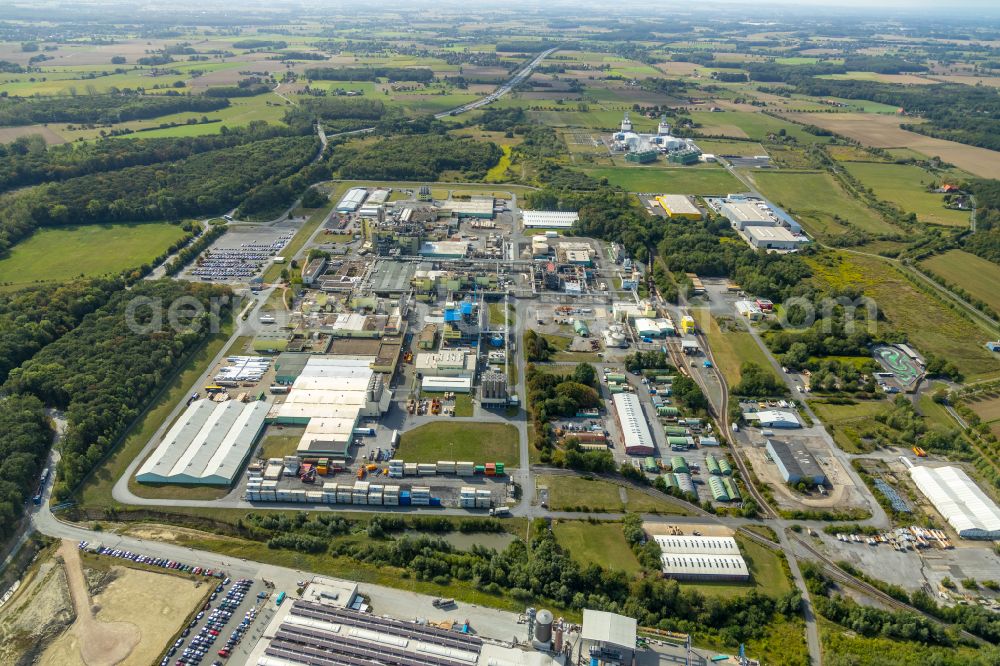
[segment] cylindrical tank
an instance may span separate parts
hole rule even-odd
[[[553,614],[549,611],[544,609],[539,611],[536,616],[535,627],[535,638],[538,642],[545,643],[549,643],[552,639]]]
[[[554,631],[554,643],[553,648],[556,653],[562,652],[563,648],[564,630],[562,618],[559,618]]]

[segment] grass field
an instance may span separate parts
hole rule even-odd
[[[983,346],[987,340],[993,338],[988,332],[948,307],[937,298],[915,286],[897,269],[879,258],[842,253],[824,253],[821,258],[812,258],[808,260],[815,273],[814,279],[823,284],[840,289],[846,287],[861,287],[867,296],[872,298],[893,329],[906,332],[909,342],[921,351],[937,355],[953,362],[968,381],[1000,373],[1000,360]]]
[[[739,545],[751,575],[751,583],[682,583],[682,588],[695,589],[709,596],[732,597],[745,595],[750,589],[755,588],[759,591],[774,596],[780,596],[791,590],[791,582],[780,557],[771,550],[738,534],[735,537]]]
[[[967,402],[968,406],[980,417],[983,422],[991,422],[1000,419],[1000,397],[991,397],[981,400]]]
[[[941,183],[939,178],[915,165],[861,162],[848,162],[844,167],[867,187],[872,189],[877,197],[895,204],[907,212],[915,213],[920,221],[940,225],[964,227],[969,225],[969,211],[950,210],[943,207],[943,195],[927,191],[927,186],[933,183]]]
[[[741,111],[724,111],[720,112],[696,111],[691,113],[692,120],[702,125],[700,132],[707,135],[715,135],[719,134],[738,137],[742,135],[758,141],[764,141],[769,134],[777,134],[783,129],[788,136],[795,137],[800,144],[829,143],[829,137],[820,137],[807,133],[801,126],[757,112]],[[737,131],[718,131],[733,127]]]
[[[751,157],[753,156],[766,155],[767,152],[760,143],[753,141],[727,141],[701,139],[696,142],[702,151],[706,153],[718,155],[734,155]]]
[[[625,510],[644,513],[660,513],[683,515],[687,513],[682,507],[651,495],[607,481],[588,477],[565,475],[540,475],[537,480],[536,487],[548,487],[549,507],[553,510],[610,511],[615,512]]]
[[[279,431],[272,425],[260,443],[260,457],[265,458],[283,457],[296,454],[297,447],[305,430],[304,427],[299,428],[285,427]]]
[[[973,297],[983,301],[995,311],[1000,311],[1000,266],[987,260],[961,250],[951,250],[943,254],[936,255],[919,263],[948,282],[962,288]]]
[[[639,167],[612,167],[585,169],[586,174],[598,179],[606,178],[611,185],[619,186],[631,192],[693,194],[723,194],[741,189],[739,181],[721,167],[675,167],[637,166]]]
[[[884,401],[862,401],[852,405],[838,405],[828,404],[818,401],[810,401],[810,405],[816,414],[828,428],[840,448],[849,453],[860,453],[870,450],[871,447],[865,445],[859,434],[862,429],[873,425],[875,415],[883,412],[890,406]]]
[[[553,525],[553,531],[559,544],[569,552],[574,560],[585,567],[592,563],[608,569],[622,571],[632,575],[640,573],[641,566],[625,539],[620,523],[592,523],[581,521],[559,521]]]
[[[840,221],[846,221],[864,231],[876,234],[899,232],[897,228],[884,221],[873,211],[853,198],[839,186],[828,173],[754,172],[751,177],[765,196],[801,221],[807,232],[820,236],[840,233],[845,227]]]
[[[19,286],[41,282],[57,282],[80,276],[92,276],[118,272],[150,262],[183,236],[184,232],[179,226],[166,223],[136,223],[129,224],[90,225],[39,229],[30,238],[15,245],[8,256],[0,261],[0,284]]]
[[[708,310],[694,310],[699,327],[707,336],[715,362],[723,374],[728,386],[732,387],[738,384],[741,378],[740,366],[745,362],[750,361],[773,374],[773,369],[766,356],[749,332],[743,330],[723,332]]]
[[[478,463],[493,462],[502,462],[509,467],[518,465],[518,434],[515,427],[507,424],[492,423],[451,422],[443,420],[420,426],[401,434],[398,456],[410,462],[432,463],[441,460],[464,460]]]

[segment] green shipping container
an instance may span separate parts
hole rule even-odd
[[[500,462],[496,462],[498,463],[495,463],[496,471],[497,474],[500,475],[504,474],[505,470],[505,463]]]
[[[686,437],[687,433],[686,428],[679,426],[668,425],[663,429],[668,437]]]
[[[474,466],[474,473],[477,474],[485,474],[485,465],[478,465]]]
[[[628,381],[626,375],[618,373],[610,373],[606,375],[607,382],[619,382],[623,383]]]
[[[657,383],[670,384],[673,382],[673,376],[661,375],[654,376]]]
[[[612,385],[608,388],[611,394],[622,393],[624,392],[624,388],[618,385]]]
[[[657,414],[660,416],[674,417],[678,415],[679,411],[676,407],[668,406],[661,406],[657,408]]]

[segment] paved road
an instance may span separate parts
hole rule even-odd
[[[470,103],[445,112],[438,113],[434,116],[438,119],[459,114],[476,109],[489,104],[501,98],[529,77],[534,70],[545,58],[559,49],[553,48],[540,54],[527,65],[516,72],[512,78],[485,97]]]

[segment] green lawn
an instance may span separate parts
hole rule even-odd
[[[992,262],[961,250],[951,250],[943,254],[933,256],[919,264],[929,269],[948,282],[962,288],[973,297],[984,302],[995,311],[1000,312],[1000,266]]]
[[[739,383],[741,378],[740,368],[743,363],[749,361],[757,364],[774,375],[773,368],[764,352],[748,332],[741,330],[723,332],[708,310],[696,310],[695,315],[700,329],[706,334],[715,362],[722,372],[728,386],[732,387]]]
[[[773,171],[769,172],[754,172],[751,177],[763,194],[802,222],[807,232],[814,235],[837,235],[845,230],[845,226],[838,221],[837,217],[864,231],[876,234],[897,233],[898,229],[881,219],[876,213],[844,191],[829,174],[816,172],[810,173]]]
[[[291,428],[286,426],[279,430],[271,426],[260,443],[261,458],[280,458],[296,454],[298,444],[304,432],[304,427],[298,428]]]
[[[816,414],[827,427],[839,447],[847,453],[862,453],[872,450],[871,446],[862,441],[860,433],[865,430],[875,426],[874,416],[884,412],[889,408],[888,402],[881,400],[874,401],[860,401],[855,404],[845,405],[839,405],[829,404],[818,401],[809,401],[810,406]]]
[[[490,423],[451,422],[443,420],[420,426],[401,434],[398,457],[409,462],[433,463],[440,460],[471,461],[480,464],[488,462],[503,462],[508,467],[516,466],[519,462],[518,447],[518,434],[515,427],[507,424]]]
[[[829,143],[829,137],[819,137],[805,132],[802,126],[769,116],[760,112],[734,111],[711,112],[707,111],[696,111],[691,113],[692,120],[702,125],[700,132],[707,135],[745,136],[762,142],[770,134],[777,134],[783,129],[788,136],[795,137],[800,144]]]
[[[151,223],[92,225],[40,229],[27,239],[15,245],[8,256],[0,261],[0,284],[20,286],[38,282],[60,282],[79,276],[92,276],[118,272],[150,262],[183,236],[183,231],[177,224]]]
[[[563,510],[604,511],[615,512],[627,510],[638,513],[661,513],[684,515],[688,513],[682,507],[646,493],[605,480],[580,476],[560,475],[540,475],[536,481],[536,487],[548,487],[549,507],[556,511]],[[625,491],[626,502],[622,503],[622,491]]]
[[[553,531],[559,544],[569,552],[574,560],[583,566],[595,564],[608,569],[622,571],[633,576],[642,570],[639,563],[624,537],[621,523],[591,523],[583,521],[559,521],[553,525]]]
[[[742,189],[739,181],[723,168],[710,166],[666,167],[648,165],[632,167],[610,167],[583,169],[586,174],[597,179],[606,178],[611,185],[619,186],[631,192],[688,194],[724,194]]]
[[[851,162],[843,165],[852,175],[874,191],[876,197],[891,202],[906,211],[916,213],[919,220],[933,224],[962,227],[968,226],[970,222],[970,215],[968,211],[949,210],[943,207],[943,195],[927,191],[927,186],[935,183],[940,184],[940,178],[915,165],[860,162]]]

